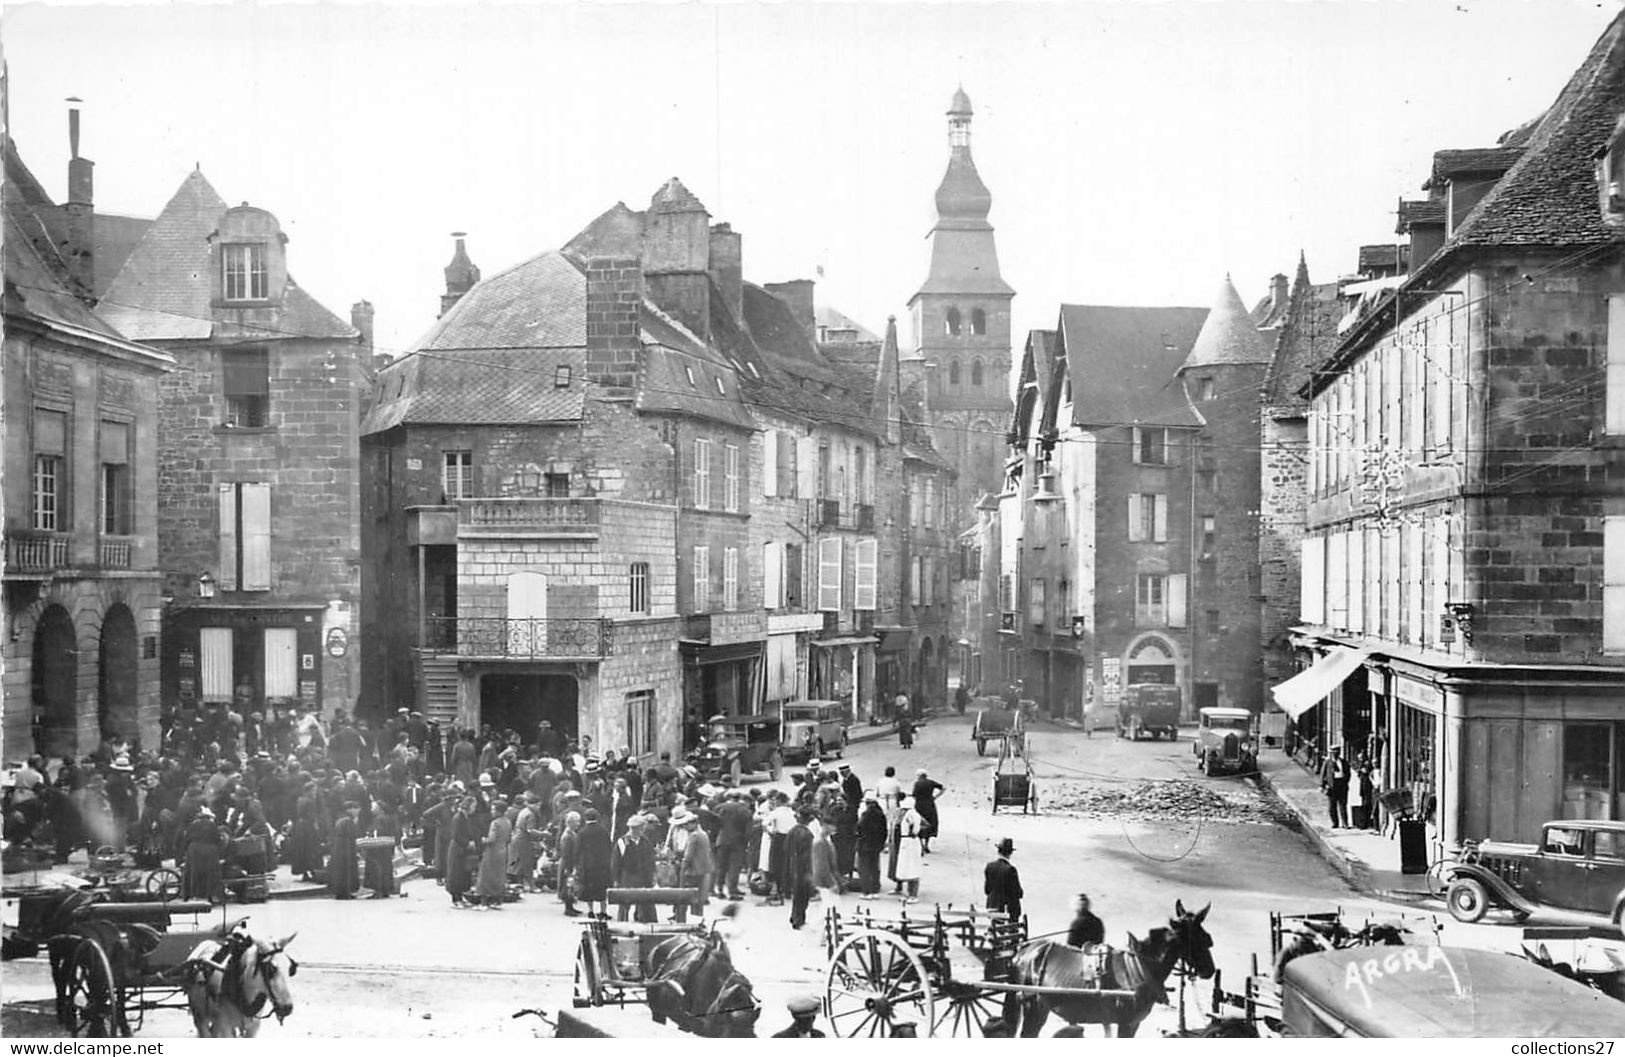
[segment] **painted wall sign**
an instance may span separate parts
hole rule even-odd
[[[326,648],[329,655],[335,657],[344,657],[347,651],[347,635],[342,627],[333,627],[328,630],[326,638]]]

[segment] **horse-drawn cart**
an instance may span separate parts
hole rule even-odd
[[[1001,752],[1010,751],[1019,756],[1025,754],[1025,727],[1022,711],[1003,707],[1003,702],[996,698],[980,698],[977,703],[983,705],[976,714],[971,735],[979,756],[985,755],[988,743],[999,742]]]
[[[996,814],[1000,807],[1020,808],[1023,814],[1037,813],[1037,791],[1030,758],[1022,755],[1019,766],[1007,743],[1002,749],[992,777],[992,813]]]

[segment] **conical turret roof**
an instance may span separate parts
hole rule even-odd
[[[962,115],[968,117],[973,114],[971,102],[964,88],[960,86],[956,88],[948,114],[952,116]]]
[[[1189,354],[1180,368],[1180,372],[1201,367],[1248,365],[1269,365],[1272,359],[1269,345],[1252,320],[1230,278],[1226,277]]]

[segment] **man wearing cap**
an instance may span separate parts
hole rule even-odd
[[[728,789],[716,813],[718,820],[718,836],[715,849],[718,869],[714,883],[716,896],[737,900],[742,898],[739,886],[739,875],[744,863],[754,814],[747,804],[744,792],[738,789]]]
[[[825,1034],[814,1026],[820,1007],[819,999],[809,996],[797,996],[786,1005],[792,1019],[792,1025],[775,1033],[771,1038],[824,1038]]]
[[[1347,805],[1351,772],[1351,767],[1344,757],[1341,745],[1334,745],[1320,772],[1321,788],[1327,797],[1331,828],[1349,828],[1349,822]]]
[[[655,861],[653,847],[647,839],[647,819],[641,813],[630,817],[627,821],[625,834],[615,842],[612,851],[611,870],[617,888],[654,888]],[[654,923],[659,919],[653,904],[639,903],[635,909],[635,921],[642,923]],[[630,905],[622,903],[618,909],[618,920],[627,921],[633,909]]]
[[[1006,913],[1012,921],[1020,921],[1022,914],[1021,900],[1024,894],[1017,869],[1009,859],[1014,850],[1013,840],[1005,836],[996,845],[997,858],[986,865],[984,890],[989,911]]]
[[[856,806],[862,803],[863,789],[862,783],[852,771],[851,766],[843,761],[839,766],[841,791],[849,804]]]
[[[880,890],[880,857],[886,846],[888,835],[887,818],[875,791],[871,790],[863,794],[863,807],[858,821],[856,854],[861,898],[867,900],[875,898]]]
[[[798,930],[804,926],[807,906],[813,892],[813,834],[808,824],[815,818],[812,809],[803,807],[796,817],[796,822],[785,839],[785,881],[791,903],[790,927]]]

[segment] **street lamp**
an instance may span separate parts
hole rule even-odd
[[[216,593],[215,580],[207,570],[198,576],[198,594],[201,599],[213,599]]]

